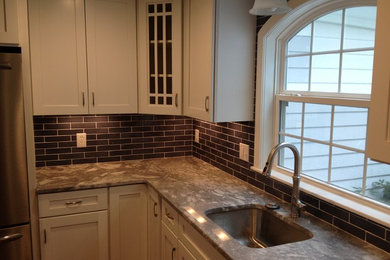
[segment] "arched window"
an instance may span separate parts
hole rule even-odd
[[[367,119],[371,89],[375,37],[376,1],[364,0],[347,1],[339,0],[323,0],[307,1],[293,0],[288,3],[296,8],[283,17],[272,17],[258,35],[259,45],[256,120],[255,169],[261,169],[272,146],[281,142],[291,142],[300,150],[302,167],[302,178],[312,185],[317,186],[334,193],[344,193],[355,201],[363,200],[367,197],[390,206],[390,194],[385,195],[383,187],[387,182],[390,189],[390,165],[371,161],[365,154]],[[289,175],[293,168],[293,154],[287,150],[282,150],[274,167],[279,172]]]

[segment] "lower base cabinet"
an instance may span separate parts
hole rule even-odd
[[[38,198],[39,203],[40,221],[41,255],[41,260],[84,260],[88,259],[101,260],[109,260],[108,234],[107,189],[92,190],[68,192],[39,195]]]
[[[40,220],[41,260],[130,260],[134,259],[139,260],[220,260],[225,259],[176,209],[158,195],[154,189],[142,184],[104,188],[38,195]]]
[[[147,204],[146,185],[128,185],[109,188],[109,201],[110,223],[110,252],[111,260],[127,260],[132,259],[143,260],[147,260]]]

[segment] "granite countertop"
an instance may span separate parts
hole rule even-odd
[[[217,235],[221,229],[205,216],[205,211],[216,208],[255,204],[264,205],[269,202],[275,202],[282,207],[276,211],[288,218],[290,205],[220,170],[205,162],[193,157],[182,157],[178,158],[169,158],[75,165],[38,168],[36,172],[37,178],[37,194],[123,185],[128,184],[147,183],[156,189],[160,195],[168,201],[226,257],[232,259],[275,259],[279,258],[288,259],[390,259],[389,254],[324,222],[306,213],[295,222],[309,230],[314,234],[313,238],[309,240],[262,249],[257,249],[245,247],[229,236],[225,241],[220,240]],[[188,207],[194,209],[198,214],[206,219],[205,223],[200,223],[191,215],[187,211]]]

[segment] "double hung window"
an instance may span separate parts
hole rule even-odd
[[[280,29],[281,34],[291,36],[275,37],[278,47],[274,49],[276,59],[274,72],[275,82],[273,112],[277,119],[273,128],[274,143],[289,142],[295,145],[301,153],[302,177],[329,187],[334,187],[390,205],[390,165],[370,160],[365,154],[367,121],[370,99],[375,39],[376,6],[372,5],[347,6],[329,9],[322,13],[320,7],[315,10],[316,16],[298,26],[287,29],[287,33]],[[292,172],[294,162],[292,153],[286,149],[280,151],[276,167],[282,171]],[[262,77],[273,80],[263,68]],[[266,118],[264,106],[260,119]],[[267,66],[266,58],[262,58],[263,66]],[[260,136],[266,133],[263,125]],[[263,90],[262,95],[266,97],[267,92]],[[263,79],[263,87],[267,79]],[[286,27],[290,26],[285,21]]]

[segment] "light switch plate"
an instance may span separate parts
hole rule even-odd
[[[249,162],[249,145],[241,143],[239,145],[239,158],[242,160]]]
[[[86,147],[87,142],[86,141],[87,137],[86,139],[86,133],[77,133],[76,135],[77,147],[82,148],[82,147]]]
[[[195,134],[194,141],[197,143],[201,142],[199,140],[199,129],[195,129]]]

